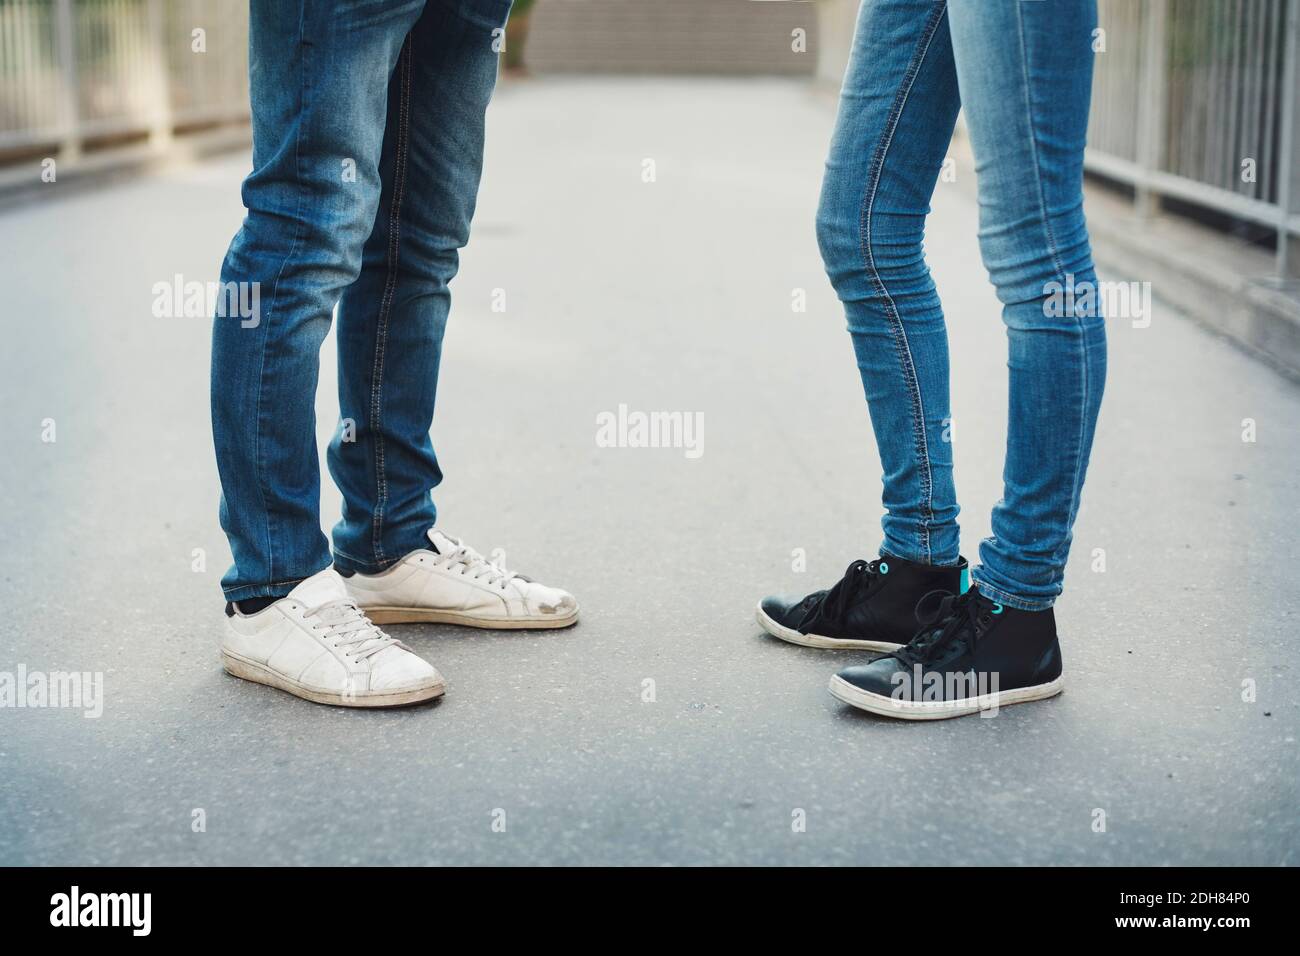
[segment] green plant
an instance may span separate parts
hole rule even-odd
[[[515,0],[510,13],[510,18],[520,17],[524,17],[535,4],[537,0]]]

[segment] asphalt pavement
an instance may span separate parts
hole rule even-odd
[[[791,647],[759,632],[752,611],[764,592],[822,588],[879,545],[879,465],[844,320],[818,259],[812,224],[834,101],[798,80],[544,79],[504,85],[491,109],[484,191],[454,296],[433,435],[447,478],[437,495],[441,526],[535,577],[573,590],[584,610],[576,629],[530,634],[412,625],[393,629],[448,676],[448,696],[435,706],[375,713],[321,707],[224,675],[218,661],[225,548],[208,420],[208,318],[153,315],[156,283],[213,279],[242,214],[238,185],[250,162],[244,154],[48,198],[0,214],[0,269],[5,295],[0,371],[6,429],[0,464],[0,671],[102,673],[102,716],[71,708],[0,708],[0,864],[133,864],[1270,864],[1297,863],[1300,699],[1296,588],[1300,390],[1157,301],[1149,325],[1112,319],[1109,382],[1059,616],[1068,688],[1060,697],[982,719],[898,724],[847,709],[825,691],[831,672],[863,655]],[[1005,340],[997,302],[977,256],[975,203],[960,181],[939,186],[927,248],[949,316],[963,551],[973,556],[999,492],[1006,400]],[[701,415],[700,449],[602,447],[597,419],[620,408]],[[318,407],[322,445],[336,417],[333,341],[325,348]],[[340,503],[326,477],[321,523],[332,525]]]

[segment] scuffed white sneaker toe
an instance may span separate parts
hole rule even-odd
[[[524,606],[530,616],[543,618],[549,616],[558,619],[576,617],[578,606],[575,598],[566,591],[521,578],[517,580]]]
[[[357,573],[344,579],[352,599],[378,624],[411,623],[445,623],[492,629],[543,629],[567,627],[577,622],[579,608],[575,597],[567,591],[542,584],[488,560],[459,540],[432,529],[428,533],[430,548],[413,551],[376,576]]]

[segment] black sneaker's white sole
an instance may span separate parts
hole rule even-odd
[[[914,701],[901,699],[865,691],[836,675],[831,678],[828,689],[834,697],[852,706],[878,715],[907,720],[938,720],[964,716],[1013,704],[1050,698],[1060,693],[1063,688],[1063,678],[1059,677],[1048,683],[996,692],[956,701]]]
[[[863,649],[888,653],[901,648],[901,644],[877,641],[833,638],[815,634],[805,634],[782,625],[767,615],[760,604],[756,610],[756,622],[768,633],[787,642],[804,646],[827,649]]]

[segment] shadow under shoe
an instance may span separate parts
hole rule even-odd
[[[757,621],[768,633],[791,643],[820,648],[853,648],[890,652],[906,644],[917,632],[916,610],[920,600],[935,591],[956,596],[968,585],[968,562],[962,557],[957,565],[944,567],[922,564],[885,554],[873,561],[858,560],[849,565],[842,579],[829,589],[818,591],[801,598],[765,597],[756,610]]]
[[[1000,706],[1055,696],[1062,688],[1062,663],[1053,610],[1025,611],[995,603],[973,588],[961,596],[944,598],[928,624],[905,646],[893,654],[862,665],[845,668],[831,678],[829,690],[835,697],[857,708],[885,716],[914,720],[944,719],[980,712],[995,713]]]

